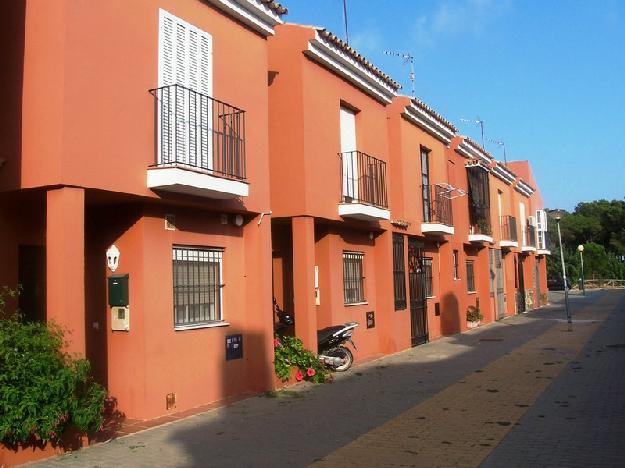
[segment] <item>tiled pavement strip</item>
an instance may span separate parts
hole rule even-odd
[[[594,320],[576,322],[569,333],[567,323],[558,322],[546,332],[473,374],[469,375],[423,403],[412,408],[326,457],[314,466],[364,466],[371,464],[382,466],[464,466],[478,466],[503,439],[567,364],[573,360],[614,307],[608,295],[592,304]]]
[[[308,465],[417,466],[476,466],[484,459],[488,466],[506,466],[517,460],[516,466],[565,466],[557,461],[555,447],[560,446],[553,427],[542,425],[532,430],[554,446],[527,441],[525,418],[536,408],[526,408],[538,399],[537,406],[549,393],[545,389],[571,360],[610,312],[625,303],[624,292],[594,292],[590,298],[573,297],[572,306],[576,322],[572,333],[566,332],[566,324],[552,320],[563,318],[562,306],[558,306],[513,317],[468,333],[446,338],[360,366],[352,371],[338,376],[334,385],[300,385],[269,398],[252,398],[171,424],[121,438],[74,453],[44,461],[43,466],[302,466]],[[602,466],[625,466],[625,455],[615,450]],[[624,341],[624,324],[622,320],[612,332],[621,336],[608,339]],[[622,435],[625,424],[620,424],[613,434]],[[535,460],[542,451],[553,457]],[[597,436],[590,433],[593,448],[597,447]],[[533,452],[526,450],[526,443],[533,443]],[[611,392],[624,390],[616,383]],[[533,421],[545,422],[540,413]],[[514,426],[520,420],[523,426]]]

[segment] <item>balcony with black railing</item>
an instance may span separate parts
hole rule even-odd
[[[390,219],[390,213],[388,209],[386,162],[369,155],[360,151],[339,152],[341,163],[341,182],[342,186],[339,216],[366,220],[375,220]]]
[[[524,252],[536,252],[536,227],[528,223],[525,227],[525,233],[523,241],[522,250]]]
[[[449,194],[449,189],[443,185],[435,184],[437,185],[422,185],[423,214],[423,221],[421,228],[423,234],[444,235],[453,235],[454,233],[451,198]]]
[[[501,234],[500,235],[500,247],[518,247],[518,239],[516,219],[514,216],[507,215],[501,216],[500,223]]]
[[[246,178],[245,141],[245,111],[206,95],[180,85],[176,84],[149,90],[155,98],[156,148],[155,164],[148,168],[148,187],[152,189],[178,192],[223,199],[249,195],[249,189]]]

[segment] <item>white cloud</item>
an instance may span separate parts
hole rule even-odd
[[[478,36],[486,32],[491,25],[500,17],[507,12],[510,6],[510,0],[446,0],[438,4],[435,10],[428,14],[421,15],[416,19],[414,27],[418,48],[431,47],[442,37],[453,35],[467,35]]]

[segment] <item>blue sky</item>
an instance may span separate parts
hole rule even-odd
[[[619,0],[438,0],[347,0],[350,45],[403,85],[405,94],[410,94],[409,69],[399,58],[385,56],[383,50],[411,53],[415,58],[415,94],[451,121],[464,133],[480,141],[479,128],[459,120],[480,118],[484,121],[486,137],[505,141],[508,160],[529,159],[547,208],[573,209],[578,202],[603,198],[622,199],[625,195],[625,1]],[[283,18],[288,22],[323,26],[344,39],[343,0],[283,0],[290,13]],[[486,142],[486,149],[499,159],[503,159],[503,152],[497,145]]]

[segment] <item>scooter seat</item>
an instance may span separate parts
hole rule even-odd
[[[342,325],[338,326],[335,326],[327,327],[323,329],[317,331],[318,343],[321,343],[326,341],[335,333],[343,329],[345,327]]]

